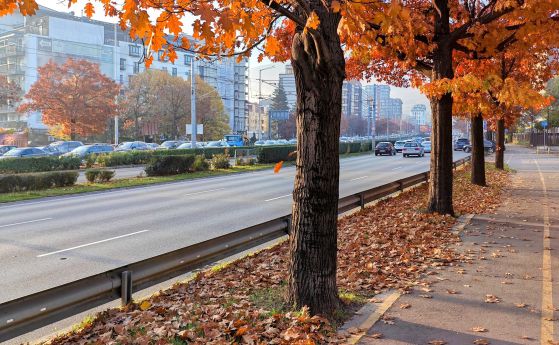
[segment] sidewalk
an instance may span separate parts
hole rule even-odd
[[[559,344],[559,292],[558,280],[553,281],[553,276],[559,276],[559,185],[559,157],[536,155],[534,151],[515,146],[509,146],[504,160],[518,173],[513,174],[510,189],[502,206],[495,214],[475,216],[462,232],[463,241],[458,249],[468,258],[462,265],[444,269],[428,277],[433,284],[416,289],[413,293],[399,297],[361,340],[359,344],[399,345],[404,344]]]

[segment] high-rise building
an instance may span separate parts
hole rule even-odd
[[[38,78],[37,69],[51,61],[63,64],[68,58],[83,59],[97,63],[103,73],[125,87],[133,76],[145,70],[145,66],[142,61],[144,54],[144,46],[137,42],[132,41],[127,32],[120,30],[116,24],[76,16],[72,13],[59,12],[41,6],[36,15],[27,18],[17,13],[0,18],[0,75],[5,75],[10,80],[17,81],[25,93]],[[224,104],[225,110],[230,119],[229,124],[234,133],[246,132],[247,72],[246,61],[236,62],[234,58],[226,58],[216,62],[201,60],[195,62],[196,74],[216,89]],[[0,108],[0,127],[9,128],[19,128],[26,127],[32,132],[46,133],[47,128],[42,122],[40,113],[26,114],[17,113],[14,107]],[[191,52],[177,52],[178,58],[173,63],[163,58],[161,53],[155,55],[153,63],[149,68],[163,70],[174,76],[190,78],[192,60],[194,56]]]
[[[427,116],[427,107],[423,104],[416,104],[412,106],[412,107],[410,115],[410,121],[414,123],[414,124],[418,126],[425,125],[428,123]]]
[[[292,65],[287,64],[285,67],[285,73],[279,73],[279,86],[283,88],[283,89],[286,94],[288,104],[290,109],[294,109],[296,104],[296,96],[297,98],[296,92],[295,77],[293,71]]]
[[[396,121],[400,121],[402,114],[402,100],[398,98],[390,98],[390,86],[384,85],[371,84],[363,87],[363,105],[364,113],[371,117],[383,118]]]
[[[349,116],[347,117],[354,116],[363,117],[363,92],[361,82],[354,80],[344,81],[342,91],[342,115]]]
[[[267,137],[268,129],[268,114],[265,107],[256,103],[251,102],[247,102],[247,121],[246,125],[247,131],[247,135],[250,139],[254,135],[255,138],[260,139],[263,137]]]

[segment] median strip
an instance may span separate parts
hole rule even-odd
[[[148,232],[150,230],[142,230],[140,231],[139,231],[123,235],[110,238],[85,244],[69,248],[56,251],[39,255],[37,255],[37,259],[38,258],[44,257],[56,254],[73,250],[98,244],[114,240],[131,236],[136,235],[142,233]]]

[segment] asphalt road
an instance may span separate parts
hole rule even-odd
[[[294,167],[287,167],[275,176],[271,170],[128,189],[8,204],[0,207],[0,261],[2,265],[0,272],[0,303],[173,250],[215,237],[289,213],[294,173]],[[427,170],[429,166],[429,154],[422,158],[403,158],[400,154],[393,157],[376,157],[371,155],[342,159],[340,185],[341,197]],[[459,159],[466,155],[455,151],[454,158]]]

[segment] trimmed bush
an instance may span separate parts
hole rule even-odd
[[[162,156],[154,156],[146,167],[145,171],[148,176],[160,176],[173,175],[185,173],[191,171],[195,159],[195,155],[164,155]]]
[[[32,173],[19,174],[0,175],[0,193],[7,193],[27,191],[42,190],[57,187],[64,187],[71,186],[75,184],[79,175],[78,171],[58,171],[54,172]]]
[[[103,183],[109,182],[114,176],[115,175],[115,171],[111,170],[101,170],[99,174],[99,181]]]
[[[85,176],[87,181],[91,183],[95,182],[100,172],[100,170],[96,169],[93,169],[85,171]]]
[[[259,147],[258,152],[258,159],[259,163],[276,163],[280,161],[291,161],[296,159],[296,154],[293,153],[296,151],[296,146],[292,145],[287,146],[263,146]]]
[[[52,171],[73,170],[79,169],[81,162],[80,158],[72,157],[35,157],[31,158],[8,158],[0,160],[0,173],[7,174],[42,172]]]
[[[213,155],[211,162],[212,169],[226,169],[230,168],[229,156],[224,154],[215,154],[217,155]]]
[[[204,155],[197,155],[192,166],[192,169],[195,171],[205,171],[209,170],[210,166]]]
[[[361,142],[351,142],[353,143],[349,143],[349,153],[356,153],[360,152],[361,148]]]
[[[97,182],[102,182],[100,183],[109,182],[114,176],[116,171],[108,170],[96,169],[92,169],[85,172],[85,176],[88,182],[92,183]]]

